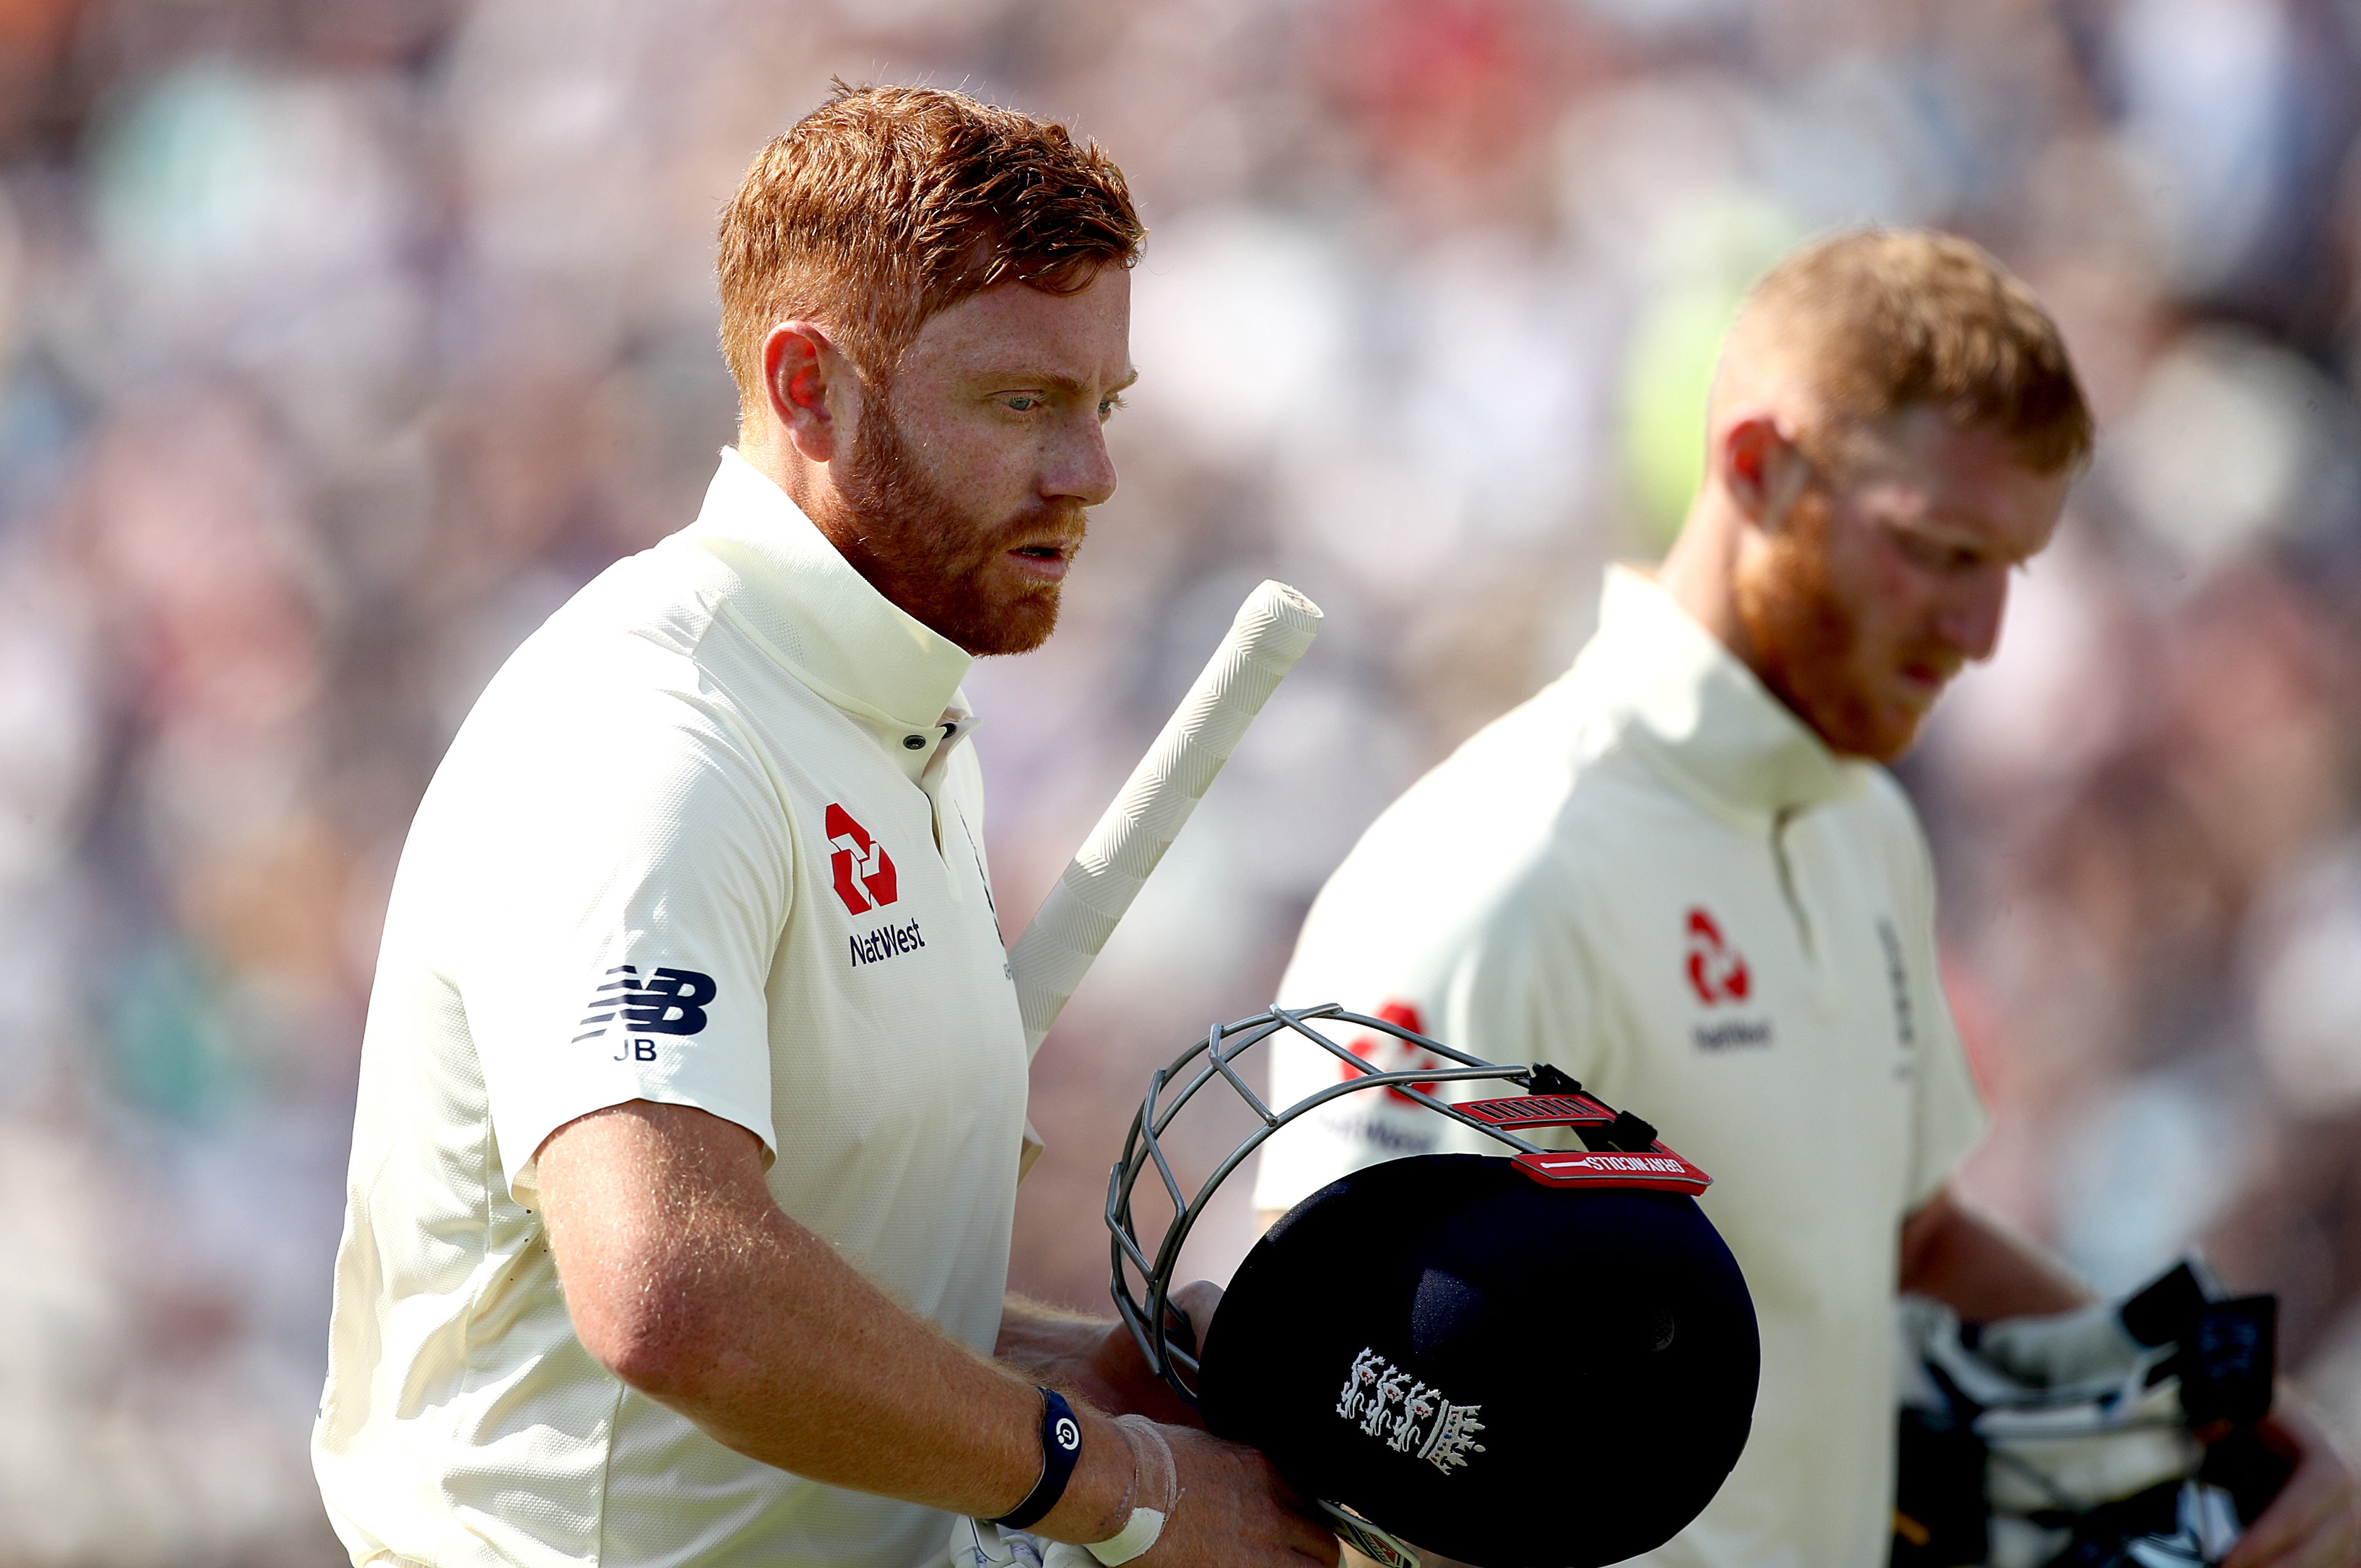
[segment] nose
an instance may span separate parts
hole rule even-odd
[[[1949,595],[1938,614],[1937,633],[1968,662],[1988,661],[1996,648],[2007,598],[2009,577],[2006,567],[1994,565],[1972,574]]]
[[[1086,507],[1101,504],[1115,493],[1118,478],[1105,442],[1104,432],[1093,406],[1060,423],[1056,436],[1045,453],[1039,489],[1045,499],[1072,499]]]

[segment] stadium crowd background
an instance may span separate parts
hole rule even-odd
[[[1601,563],[1660,550],[1687,498],[1713,345],[1744,283],[1795,238],[1855,220],[1940,224],[1982,240],[2032,281],[2063,321],[2105,430],[2057,546],[2022,579],[1998,663],[1963,680],[1905,775],[1939,846],[1949,983],[1996,1119],[1967,1185],[2114,1289],[2201,1242],[2238,1283],[2282,1291],[2286,1353],[2350,1433],[2361,1433],[2361,459],[2352,388],[2361,363],[2361,4],[2341,0],[0,0],[0,1564],[274,1568],[333,1556],[306,1468],[361,1021],[385,891],[412,807],[451,731],[500,658],[580,582],[691,518],[734,410],[714,341],[714,218],[756,146],[846,78],[928,81],[1075,120],[1125,164],[1153,234],[1137,290],[1138,386],[1114,428],[1123,491],[1099,516],[1049,649],[975,674],[995,866],[1012,936],[1258,576],[1293,581],[1326,608],[1325,636],[1275,702],[1038,1060],[1036,1114],[1052,1147],[1022,1192],[1017,1286],[1087,1308],[1104,1302],[1104,1173],[1148,1069],[1211,1024],[1264,1004],[1310,894],[1378,807],[1462,737],[1560,669],[1589,629]],[[1201,1253],[1216,1272],[1246,1245],[1235,1202],[1210,1220]]]

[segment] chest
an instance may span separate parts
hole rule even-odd
[[[1700,1161],[1763,1145],[1839,1146],[1855,1177],[1898,1174],[1905,1157],[1920,1047],[1938,1002],[1897,879],[1835,810],[1768,820],[1757,829],[1697,817],[1631,846],[1632,860],[1597,925],[1608,1032],[1626,1047],[1612,1056],[1635,1105],[1663,1105],[1666,1138]]]
[[[840,745],[784,756],[778,764],[792,819],[796,889],[769,987],[776,1111],[800,1124],[825,1125],[838,1147],[958,1137],[964,1131],[1015,1146],[1016,1133],[997,1123],[1021,1123],[1026,1069],[1023,1039],[981,839],[981,784],[972,756],[948,755],[917,783],[848,724]]]

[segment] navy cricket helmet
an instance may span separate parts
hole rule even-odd
[[[1640,1117],[1609,1108],[1556,1069],[1485,1064],[1396,1024],[1329,1006],[1271,1012],[1214,1030],[1154,1079],[1111,1178],[1108,1206],[1116,1305],[1150,1363],[1219,1434],[1255,1446],[1329,1511],[1341,1534],[1379,1562],[1414,1565],[1422,1549],[1484,1568],[1594,1568],[1662,1545],[1705,1508],[1738,1459],[1750,1430],[1760,1364],[1756,1321],[1741,1271],[1695,1200],[1711,1179],[1660,1143]],[[1365,1168],[1310,1195],[1270,1229],[1242,1263],[1202,1338],[1167,1302],[1181,1245],[1216,1187],[1279,1127],[1345,1094],[1384,1089],[1496,1139],[1502,1155],[1417,1155]],[[1160,1140],[1179,1111],[1216,1080],[1236,1091],[1261,1123],[1192,1195],[1181,1188]],[[1351,1066],[1344,1080],[1279,1111],[1267,1106],[1233,1067],[1238,1055],[1283,1030],[1308,1036]],[[1381,1072],[1317,1027],[1328,1022],[1394,1036],[1446,1064]],[[1134,1223],[1135,1195],[1142,1180],[1161,1189],[1174,1214],[1151,1255]],[[1442,1084],[1488,1080],[1521,1093],[1455,1102],[1438,1098]],[[1551,1127],[1573,1127],[1585,1149],[1552,1153],[1519,1135]]]

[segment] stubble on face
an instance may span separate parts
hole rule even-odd
[[[890,386],[873,387],[852,450],[839,480],[829,533],[855,569],[890,601],[972,655],[1026,653],[1045,642],[1056,627],[1060,585],[1027,579],[1011,568],[1009,551],[1049,535],[1071,540],[1070,560],[1086,529],[1084,508],[1076,500],[1040,501],[1008,517],[981,520],[926,476],[895,419]]]
[[[1860,601],[1865,587],[1839,581],[1834,508],[1826,492],[1812,487],[1799,495],[1752,571],[1740,572],[1734,585],[1737,615],[1755,657],[1751,661],[1766,685],[1837,753],[1889,762],[1906,751],[1916,738],[1925,712],[1878,700],[1880,651],[1871,646]]]

